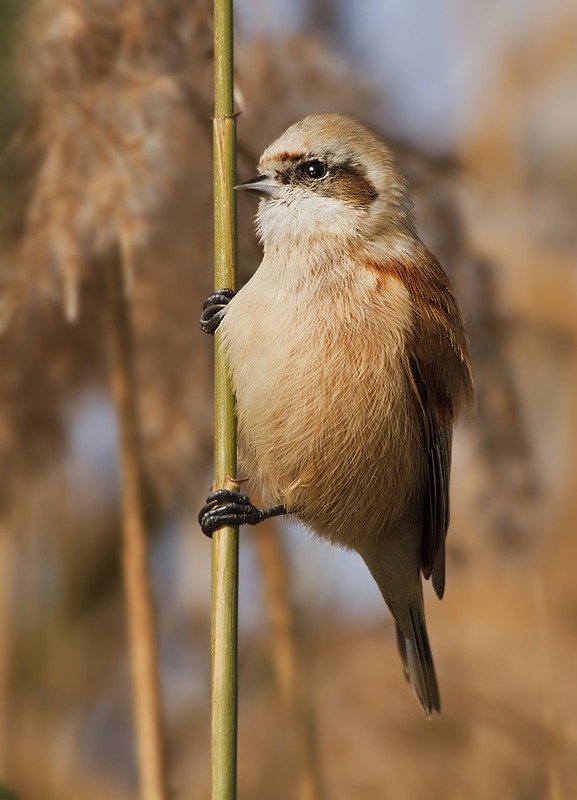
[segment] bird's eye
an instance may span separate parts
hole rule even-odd
[[[318,160],[314,160],[307,162],[304,166],[304,171],[306,176],[313,179],[319,179],[323,177],[327,173],[327,169],[326,165],[322,162]]]

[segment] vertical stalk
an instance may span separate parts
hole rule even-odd
[[[297,791],[295,797],[299,800],[322,800],[324,793],[312,705],[310,697],[310,683],[307,679],[302,649],[302,638],[299,644],[296,609],[290,598],[288,569],[279,534],[272,521],[267,521],[251,531],[260,564],[265,600],[271,631],[271,651],[281,696],[293,730],[299,770]]]
[[[167,800],[161,721],[154,624],[147,556],[147,545],[143,506],[143,494],[138,419],[131,330],[128,304],[123,288],[123,274],[120,258],[118,254],[110,258],[105,268],[112,392],[116,409],[119,431],[122,486],[121,514],[122,532],[122,563],[130,646],[130,658],[141,800]]]
[[[238,528],[228,527],[217,530],[213,535],[212,572],[211,683],[211,767],[213,800],[233,800],[236,796],[237,702],[237,615],[238,593]],[[232,0],[214,0],[215,113],[213,120],[215,258],[214,272],[215,288],[236,288],[236,207],[233,189],[236,177],[236,123],[234,113],[233,78],[233,13]],[[233,397],[225,363],[219,348],[219,333],[217,329],[215,339],[215,487],[237,488],[230,478],[236,474],[236,427]]]
[[[10,666],[12,650],[12,631],[11,626],[13,615],[13,610],[11,606],[13,558],[13,552],[12,531],[0,520],[0,779],[7,777],[8,765],[9,731],[8,714],[8,708],[10,696]]]

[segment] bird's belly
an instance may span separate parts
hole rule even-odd
[[[412,439],[420,435],[414,413],[407,403],[407,387],[397,355],[379,341],[378,331],[370,327],[327,324],[306,305],[292,306],[291,302],[253,305],[240,295],[232,302],[221,328],[237,405],[241,466],[268,506],[283,503],[316,532],[346,546],[355,546],[354,535],[371,537],[404,516],[418,494],[425,466],[410,453],[421,452]]]

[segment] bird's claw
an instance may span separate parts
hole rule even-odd
[[[232,289],[224,288],[213,293],[207,298],[203,304],[203,310],[200,319],[200,326],[203,331],[210,334],[214,334],[219,325],[222,320],[225,307],[236,294]]]
[[[237,526],[245,524],[254,525],[262,521],[268,516],[266,512],[254,506],[247,495],[225,489],[218,489],[210,494],[205,505],[200,512],[198,518],[202,530],[210,539],[216,529],[227,526]]]

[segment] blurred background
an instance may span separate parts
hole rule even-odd
[[[455,435],[447,593],[441,604],[426,587],[427,618],[442,692],[443,714],[427,723],[403,678],[391,619],[361,560],[316,541],[295,525],[241,532],[239,787],[240,800],[431,798],[569,798],[577,796],[577,433],[577,7],[573,1],[455,0],[237,0],[238,179],[252,177],[260,152],[292,122],[315,110],[354,113],[389,139],[413,188],[422,238],[441,260],[456,287],[469,334],[478,394],[476,414],[460,421]],[[129,304],[150,567],[156,622],[168,783],[173,798],[210,797],[209,708],[210,545],[195,520],[212,480],[212,341],[198,330],[199,309],[212,287],[212,3],[196,0],[2,0],[0,14],[0,780],[25,800],[129,800],[138,796],[126,618],[120,554],[121,491],[117,413],[111,395],[110,325],[104,276],[111,260],[120,265]],[[259,264],[251,198],[240,198],[239,219],[241,283]]]

